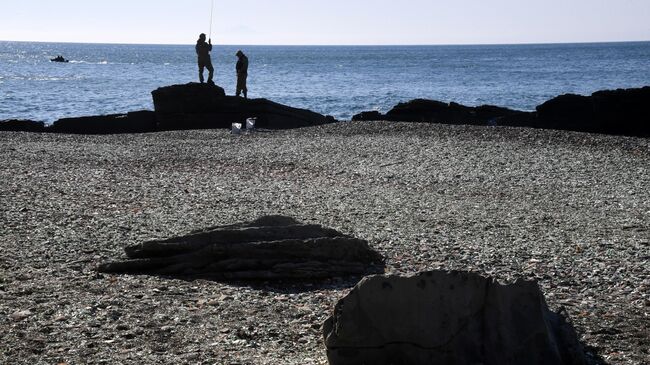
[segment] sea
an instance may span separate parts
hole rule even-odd
[[[236,46],[215,44],[212,54],[216,82],[231,95],[235,93],[235,53],[240,48],[249,58],[249,98],[265,98],[294,107],[305,108],[346,121],[360,111],[376,110],[384,113],[398,103],[418,98],[452,101],[472,106],[488,104],[529,111],[548,99],[564,93],[588,94],[604,89],[629,88],[650,85],[650,42],[569,44],[422,46]],[[153,108],[151,91],[159,87],[198,81],[194,42],[183,45],[146,45],[0,42],[0,119],[30,119],[50,123],[60,118],[125,112]],[[60,54],[70,63],[56,63],[49,60]]]

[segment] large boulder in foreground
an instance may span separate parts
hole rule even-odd
[[[303,109],[294,108],[263,99],[245,99],[240,97],[226,96],[223,89],[214,85],[191,83],[183,85],[176,85],[160,88],[152,92],[156,115],[161,129],[190,129],[213,128],[230,128],[233,123],[245,123],[246,119],[253,117],[257,118],[256,127],[272,129],[285,129],[312,126],[335,122],[334,118]]]
[[[410,277],[388,276],[376,276],[365,278],[344,298],[337,303],[333,316],[326,321],[323,327],[328,358],[331,365],[373,364],[378,365],[421,365],[428,364],[463,365],[472,364],[501,365],[542,365],[585,364],[585,356],[574,330],[560,314],[550,311],[536,282],[520,281],[510,285],[502,285],[494,280],[473,273],[432,271]]]
[[[68,118],[64,118],[56,121],[50,126],[46,128],[46,131],[56,133],[83,134],[111,134],[156,132],[157,128],[157,123],[154,112],[143,110],[121,114],[117,114]]]
[[[382,257],[370,248],[367,242],[318,225],[302,224],[291,218],[279,216],[268,216],[249,223],[216,227],[165,240],[150,241],[125,249],[128,260],[101,265],[98,271],[110,273],[168,275],[184,277],[203,277],[221,280],[232,280],[319,279],[346,276],[361,276],[365,274],[383,272],[384,265]]]

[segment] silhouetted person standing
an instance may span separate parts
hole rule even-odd
[[[196,52],[198,57],[199,77],[200,82],[203,83],[204,79],[203,73],[205,67],[209,73],[208,80],[208,84],[214,84],[213,81],[214,69],[212,65],[210,54],[212,50],[211,38],[206,44],[206,35],[202,33],[199,38],[195,47]]]
[[[236,54],[238,61],[236,65],[237,81],[236,92],[236,96],[239,96],[243,91],[244,98],[247,98],[247,84],[246,86],[247,80],[248,64],[249,62],[247,57],[240,49]]]

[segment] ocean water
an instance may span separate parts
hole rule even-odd
[[[361,111],[374,110],[385,112],[399,102],[419,98],[458,102],[468,105],[490,104],[524,110],[533,110],[535,106],[554,96],[565,93],[589,94],[602,89],[638,87],[650,85],[650,42],[625,43],[469,46],[215,46],[212,55],[216,71],[215,82],[226,89],[227,95],[235,92],[235,51],[240,48],[249,56],[249,97],[264,97],[288,105],[309,109],[344,120]],[[194,47],[191,41],[186,45],[131,45],[0,42],[0,119],[23,118],[51,122],[63,117],[116,113],[153,108],[150,92],[158,87],[198,80]],[[60,53],[71,63],[55,63],[48,61]]]

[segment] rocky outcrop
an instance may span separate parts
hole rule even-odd
[[[622,89],[610,91],[600,91],[588,96],[568,94],[556,97],[538,106],[535,112],[525,112],[487,105],[475,107],[470,107],[454,103],[447,103],[431,100],[418,99],[399,104],[385,114],[374,111],[361,113],[354,116],[352,120],[361,120],[365,121],[378,120],[456,124],[528,127],[565,130],[645,137],[650,136],[650,87],[634,89]]]
[[[316,279],[383,272],[383,261],[381,256],[370,248],[367,242],[318,225],[301,224],[290,217],[268,216],[249,223],[215,227],[167,240],[147,242],[124,249],[130,260],[101,265],[98,271],[112,273],[171,275],[185,277],[206,277],[215,279],[230,280]]]
[[[83,134],[109,134],[132,133],[143,133],[157,131],[157,123],[155,115],[152,111],[137,111],[124,114],[118,114],[59,119],[47,128],[46,131],[56,133]]]
[[[30,120],[14,120],[6,120],[0,121],[0,131],[13,131],[36,132],[43,132],[45,128],[44,123]]]
[[[152,92],[156,114],[160,129],[230,128],[232,123],[245,123],[247,118],[257,117],[256,126],[261,128],[276,129],[283,129],[304,127],[336,122],[335,118],[322,115],[308,110],[295,108],[276,103],[265,99],[248,99],[232,96],[226,96],[222,88],[205,84],[191,83],[183,85],[176,85],[160,88]]]
[[[494,280],[471,273],[433,271],[410,277],[388,276],[375,276],[364,279],[344,298],[337,303],[333,316],[326,321],[323,328],[328,357],[330,365],[375,364],[413,365],[428,364],[464,365],[469,364],[504,365],[540,365],[585,364],[585,356],[574,330],[562,315],[550,311],[536,282],[519,281],[510,285],[502,285]]]
[[[230,128],[233,123],[245,123],[248,118],[256,118],[256,128],[285,129],[312,126],[337,122],[333,117],[323,115],[307,110],[290,107],[264,99],[247,99],[225,95],[223,88],[213,85],[194,83],[160,88],[152,92],[155,111],[140,111],[118,114],[66,118],[55,121],[52,125],[46,126],[41,122],[17,120],[0,121],[0,131],[22,131],[79,134],[101,134],[142,133],[159,131],[213,128]]]
[[[550,100],[537,107],[537,127],[558,129],[573,130],[600,133],[650,137],[650,87],[634,89],[622,89],[596,92],[590,96],[585,96],[569,94],[563,95]]]
[[[383,116],[378,112],[365,112],[354,116],[352,120],[381,120],[415,122],[424,122],[454,124],[461,124],[482,125],[495,124],[497,119],[508,116],[519,115],[523,113],[514,110],[492,106],[488,106],[470,107],[455,103],[445,103],[432,100],[417,99],[404,103],[400,103]]]

